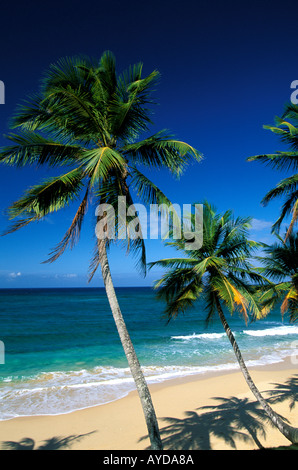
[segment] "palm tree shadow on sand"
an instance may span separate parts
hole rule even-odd
[[[69,449],[73,443],[78,441],[89,435],[97,431],[93,431],[88,433],[79,435],[71,435],[66,437],[56,436],[51,438],[44,441],[42,445],[36,447],[36,444],[34,440],[30,438],[24,438],[18,442],[14,441],[3,441],[1,445],[1,450],[54,450]]]
[[[228,398],[220,397],[214,397],[216,404],[212,406],[204,406],[197,409],[198,413],[194,411],[189,411],[185,413],[186,417],[181,419],[168,417],[160,419],[168,424],[161,429],[161,434],[164,448],[170,450],[212,450],[212,438],[222,439],[224,443],[233,449],[237,449],[237,441],[240,441],[255,444],[259,449],[263,449],[260,438],[266,439],[266,434],[265,425],[271,426],[271,422],[265,412],[259,405],[257,401],[253,402],[246,398],[240,399],[233,396]],[[140,441],[144,440],[145,436],[140,439]]]
[[[266,392],[271,397],[268,399],[272,404],[279,403],[286,401],[289,401],[289,407],[291,411],[294,408],[296,403],[298,400],[298,373],[290,378],[283,384],[276,383],[274,384],[275,388],[274,390],[269,390]]]

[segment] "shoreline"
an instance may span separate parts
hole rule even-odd
[[[260,447],[244,429],[238,429],[230,420],[236,409],[231,408],[229,417],[229,399],[232,405],[236,399],[241,403],[249,408],[256,400],[250,391],[240,370],[224,371],[212,371],[201,374],[166,380],[160,383],[151,383],[149,387],[159,423],[162,438],[165,444],[165,449],[183,450],[200,449],[247,449],[252,450]],[[105,404],[88,407],[62,414],[52,415],[40,415],[12,418],[0,422],[0,449],[15,448],[46,448],[80,450],[78,449],[90,450],[100,449],[107,450],[141,450],[148,449],[149,444],[145,422],[137,391],[133,390],[124,397]],[[274,388],[275,383],[283,384],[298,374],[298,368],[291,363],[291,358],[287,358],[280,363],[253,367],[249,370],[261,392]],[[264,447],[287,445],[291,444],[277,429],[273,429],[266,422],[265,426],[258,424],[258,439]],[[217,406],[217,411],[221,413],[222,403],[227,403],[223,423],[226,419],[226,429],[222,426],[223,437],[219,436],[210,422],[214,417],[210,411],[201,407],[207,406]],[[293,426],[298,426],[298,407],[290,411],[288,401],[271,406],[279,413],[289,420]],[[209,437],[201,435],[203,428]],[[10,441],[9,445],[3,444]]]
[[[161,374],[160,378],[155,381],[150,382],[151,377],[145,377],[149,388],[152,389],[162,387],[167,387],[172,385],[183,384],[203,379],[207,379],[212,377],[232,374],[241,370],[235,358],[235,363],[229,363],[229,367],[225,368],[222,368],[215,365],[208,369],[206,365],[206,370],[198,372],[187,373],[184,375],[180,375],[164,378]],[[82,411],[91,408],[101,407],[125,398],[131,394],[138,394],[134,384],[134,389],[125,391],[124,390],[123,395],[110,400],[103,403],[93,404],[67,411],[60,411],[56,413],[43,413],[31,415],[22,415],[1,419],[0,418],[0,423],[11,420],[21,418],[23,418],[57,416],[70,414],[78,411]],[[291,363],[291,356],[281,357],[280,361],[276,362],[247,366],[249,370],[280,370],[290,369],[294,366]],[[221,364],[222,367],[225,364]],[[246,364],[249,362],[249,359]]]

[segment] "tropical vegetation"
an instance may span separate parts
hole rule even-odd
[[[235,218],[230,210],[221,214],[216,212],[215,208],[207,202],[204,205],[203,228],[203,243],[201,248],[185,249],[186,239],[167,241],[166,245],[174,247],[183,257],[163,259],[150,263],[150,267],[158,266],[164,268],[166,272],[154,285],[158,298],[166,302],[165,314],[170,319],[194,306],[198,298],[203,300],[206,310],[206,321],[209,322],[217,314],[230,341],[244,377],[250,389],[273,423],[291,442],[298,442],[298,430],[287,423],[278,415],[274,412],[257,388],[247,368],[238,345],[227,321],[225,311],[236,312],[240,313],[246,322],[251,315],[253,319],[259,319],[268,313],[269,303],[266,303],[266,309],[260,299],[260,293],[265,289],[274,289],[271,282],[266,279],[252,264],[251,260],[259,244],[249,239],[250,218]],[[195,226],[194,215],[190,215],[192,231],[195,232]]]
[[[79,239],[88,208],[114,207],[116,233],[122,233],[121,242],[125,242],[129,251],[137,255],[138,266],[145,275],[147,267],[146,252],[141,225],[135,206],[136,198],[146,204],[170,205],[171,201],[145,173],[143,169],[168,169],[177,179],[191,160],[200,161],[201,154],[190,145],[176,139],[164,130],[149,134],[152,124],[152,91],[159,78],[157,70],[144,77],[142,64],[133,65],[119,75],[116,70],[116,62],[112,53],[106,51],[99,60],[82,57],[65,58],[50,66],[41,83],[40,90],[20,105],[11,123],[11,129],[17,129],[6,137],[11,144],[0,150],[0,163],[17,167],[42,167],[61,172],[31,187],[8,208],[8,217],[14,221],[4,234],[13,232],[60,210],[76,204],[73,220],[62,239],[51,252],[46,262],[54,262],[69,248],[73,248]],[[263,318],[275,307],[280,306],[282,316],[289,312],[290,322],[298,321],[298,235],[294,228],[298,218],[298,136],[298,105],[288,104],[282,118],[276,118],[276,126],[263,126],[279,136],[290,150],[250,157],[248,161],[259,161],[279,170],[293,172],[265,195],[261,203],[266,204],[278,197],[285,198],[279,217],[272,227],[277,241],[271,245],[258,243],[250,239],[251,218],[235,217],[230,209],[220,214],[208,201],[204,203],[203,223],[199,234],[194,214],[189,216],[190,230],[178,239],[173,239],[173,230],[169,234],[172,238],[165,244],[177,250],[180,256],[163,259],[149,263],[150,268],[158,266],[166,271],[154,285],[158,298],[166,302],[165,313],[169,320],[195,306],[198,299],[204,301],[207,324],[217,315],[229,340],[248,386],[274,425],[293,443],[298,443],[298,429],[291,426],[271,408],[254,383],[227,320],[227,313],[242,315],[245,322]],[[90,266],[89,281],[100,268],[113,318],[141,401],[152,450],[163,449],[158,423],[150,393],[118,302],[109,266],[108,251],[117,240],[109,236],[109,228],[105,221],[106,212],[95,212],[95,224],[103,222],[105,236],[97,237]],[[123,219],[118,216],[119,197],[130,211],[123,226]],[[130,220],[137,222],[139,236],[129,237]],[[189,232],[203,239],[202,246],[190,245]],[[283,239],[279,234],[283,223],[290,216],[291,220]],[[260,248],[263,255],[257,255]]]
[[[293,171],[290,176],[281,180],[277,185],[266,194],[262,201],[263,204],[266,205],[275,198],[284,197],[284,201],[279,218],[275,222],[272,227],[272,231],[279,232],[282,224],[287,217],[291,215],[291,221],[286,234],[286,239],[292,231],[298,219],[298,173],[296,172],[298,168],[298,105],[290,103],[286,107],[285,111],[282,118],[276,118],[276,126],[263,126],[279,136],[282,142],[289,145],[289,150],[277,152],[273,154],[265,154],[253,156],[248,158],[249,161],[259,161],[281,171]]]
[[[291,232],[285,240],[276,234],[277,242],[270,245],[263,244],[263,251],[264,255],[257,257],[263,266],[259,268],[259,272],[262,272],[264,276],[270,278],[273,282],[272,286],[268,287],[262,294],[260,299],[264,309],[269,311],[275,307],[280,306],[282,316],[288,313],[291,322],[298,321],[298,233]]]
[[[50,66],[43,79],[39,91],[30,97],[19,107],[10,127],[18,130],[6,136],[12,144],[0,151],[0,161],[4,164],[18,167],[33,166],[37,167],[44,166],[61,170],[61,174],[49,177],[44,181],[28,189],[24,195],[9,207],[8,216],[16,222],[5,232],[10,233],[74,203],[77,207],[72,223],[62,239],[50,254],[49,262],[53,262],[61,256],[68,247],[72,248],[79,238],[83,222],[89,206],[94,208],[101,204],[109,204],[115,207],[119,196],[125,198],[125,208],[134,207],[133,193],[144,203],[170,203],[163,192],[140,170],[140,166],[155,169],[167,169],[178,178],[190,159],[201,160],[199,152],[186,143],[179,141],[163,130],[149,135],[149,127],[152,123],[152,91],[160,75],[156,70],[143,78],[141,63],[131,66],[121,74],[117,75],[115,58],[112,53],[106,51],[98,61],[83,57],[65,58]],[[107,254],[113,240],[104,237],[96,240],[95,253],[90,265],[90,280],[100,265],[110,306],[119,334],[142,404],[152,449],[163,449],[152,399],[122,315],[113,284]],[[146,255],[144,241],[141,236],[134,239],[127,238],[129,250],[137,253],[140,267],[146,270]],[[119,229],[123,229],[118,217],[116,224]]]

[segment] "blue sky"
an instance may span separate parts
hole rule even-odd
[[[276,136],[263,128],[263,124],[273,124],[275,116],[281,114],[291,95],[291,82],[298,79],[298,71],[295,53],[297,49],[297,1],[253,1],[247,2],[225,1],[134,1],[53,1],[14,2],[1,6],[0,57],[0,78],[5,84],[5,104],[0,106],[0,147],[8,143],[4,136],[9,130],[8,122],[18,103],[38,87],[40,78],[49,65],[62,57],[83,54],[98,57],[107,49],[115,54],[119,72],[131,64],[141,61],[144,65],[144,75],[157,68],[162,75],[154,97],[157,102],[152,133],[166,127],[178,138],[191,144],[204,155],[202,162],[190,166],[178,182],[166,172],[151,172],[150,176],[174,203],[185,204],[206,199],[217,206],[219,211],[233,209],[236,215],[251,216],[254,220],[252,234],[254,238],[270,242],[270,226],[277,218],[282,201],[276,201],[263,208],[260,202],[267,191],[286,175],[256,163],[249,163],[245,160],[252,155],[273,152],[284,149]],[[42,222],[0,239],[0,287],[59,287],[86,286],[88,267],[94,244],[94,228],[92,224],[92,214],[87,218],[79,245],[52,264],[42,264],[51,250],[65,234],[75,210],[73,206],[63,213],[52,215]],[[4,210],[27,188],[52,173],[46,170],[8,168],[2,165],[0,169],[1,205],[1,230],[9,226]],[[135,268],[133,260],[121,250],[115,247],[109,255],[115,286],[150,285],[158,273],[152,272],[144,280]],[[173,252],[164,248],[160,240],[147,240],[147,261],[170,256]],[[90,286],[103,286],[99,271]]]

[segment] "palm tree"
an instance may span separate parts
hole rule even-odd
[[[260,161],[278,170],[286,171],[290,170],[294,171],[292,175],[281,180],[276,187],[269,191],[262,200],[262,204],[266,205],[275,198],[284,196],[285,198],[279,217],[272,227],[272,231],[279,231],[282,223],[287,216],[291,215],[291,221],[285,237],[286,239],[292,231],[298,219],[298,174],[294,172],[298,169],[298,106],[293,104],[288,104],[282,118],[276,118],[276,126],[264,126],[265,129],[269,129],[274,133],[280,136],[282,142],[289,144],[289,151],[280,151],[274,154],[266,154],[249,157],[247,161]]]
[[[281,237],[277,235],[278,242],[271,245],[264,245],[264,256],[258,258],[264,266],[258,269],[275,283],[263,293],[260,300],[263,304],[264,309],[269,311],[279,303],[282,315],[289,312],[291,322],[298,321],[298,233],[291,233],[284,242]]]
[[[247,322],[249,315],[257,319],[262,317],[264,313],[258,299],[258,288],[268,285],[267,280],[253,268],[249,260],[258,243],[247,240],[250,218],[234,218],[230,210],[222,214],[217,214],[215,208],[206,202],[204,206],[203,229],[203,246],[199,249],[185,249],[185,242],[184,238],[166,243],[184,254],[183,258],[164,259],[151,263],[149,267],[158,266],[166,269],[166,273],[155,283],[158,298],[166,301],[165,315],[170,319],[194,305],[197,299],[202,298],[206,305],[207,315],[206,319],[208,323],[217,313],[232,346],[244,377],[250,389],[277,428],[292,442],[298,442],[298,429],[292,427],[287,424],[274,412],[260,393],[249,374],[238,345],[227,321],[224,311],[224,306],[232,313],[238,310]]]
[[[18,128],[18,132],[7,136],[13,144],[1,150],[0,162],[19,167],[30,165],[67,168],[61,175],[52,177],[28,189],[23,196],[8,208],[9,219],[18,219],[5,233],[14,231],[76,202],[77,208],[72,223],[61,241],[50,254],[49,262],[55,261],[68,247],[72,248],[79,237],[83,221],[89,205],[109,204],[114,207],[119,196],[124,197],[126,207],[133,207],[132,189],[144,203],[170,203],[162,191],[137,167],[141,164],[145,167],[156,169],[166,168],[178,177],[191,159],[200,160],[200,155],[195,149],[186,143],[178,141],[163,131],[148,136],[149,125],[153,124],[151,119],[152,89],[160,75],[156,70],[142,78],[142,64],[136,64],[121,74],[117,75],[115,59],[112,53],[106,51],[98,61],[83,57],[66,58],[49,67],[41,84],[40,91],[28,99],[18,110],[12,121],[12,128]],[[113,240],[107,237],[96,241],[95,254],[90,266],[90,280],[100,265],[107,296],[116,325],[142,404],[152,449],[162,449],[157,421],[150,394],[118,303],[113,284],[106,251]],[[140,254],[139,263],[144,270],[146,263],[144,240],[140,237],[129,241],[128,248]],[[141,133],[145,134],[143,140],[139,137]]]

